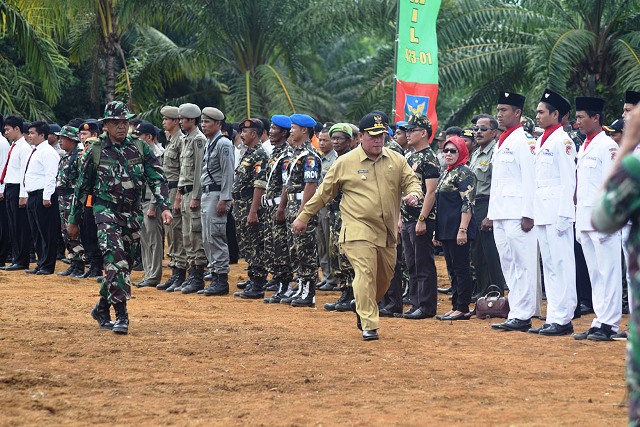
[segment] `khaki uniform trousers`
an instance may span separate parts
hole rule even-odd
[[[182,229],[183,243],[186,253],[187,267],[203,266],[207,266],[207,259],[204,250],[202,235],[201,208],[192,211],[189,207],[192,200],[192,191],[183,195],[181,207],[182,211]]]
[[[164,226],[167,238],[168,250],[170,261],[169,266],[173,268],[186,269],[187,264],[186,252],[183,244],[182,227],[182,213],[176,213],[172,211],[173,219],[171,225]],[[178,189],[177,188],[170,189],[169,196],[172,206],[175,206],[175,200]]]
[[[141,246],[142,262],[145,273],[144,280],[151,284],[159,284],[162,277],[162,263],[164,247],[163,234],[163,228],[160,208],[156,208],[156,218],[149,218],[147,215],[150,203],[145,201],[142,206],[143,210],[143,224],[140,231],[140,240]]]
[[[355,272],[355,277],[353,283],[353,288],[356,304],[356,310],[361,319],[363,330],[374,330],[379,328],[379,318],[378,303],[383,298],[389,287],[396,263],[397,254],[396,247],[383,247],[377,246],[367,241],[350,241],[342,243],[342,247]]]

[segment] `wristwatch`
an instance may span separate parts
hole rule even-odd
[[[420,221],[424,222],[426,219],[424,215],[420,215],[418,218],[418,221]]]

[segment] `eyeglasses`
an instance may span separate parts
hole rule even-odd
[[[484,126],[476,126],[471,129],[476,132],[479,131],[485,132],[490,130],[494,130],[495,129]]]
[[[444,150],[443,148],[443,153],[449,153],[454,154],[458,153],[458,150],[454,148],[445,148]]]
[[[342,141],[346,141],[348,139],[344,137],[340,137],[334,136],[335,137],[331,137],[331,141],[342,142]]]

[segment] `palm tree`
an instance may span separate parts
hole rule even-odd
[[[68,72],[66,59],[60,55],[54,42],[42,29],[47,23],[47,17],[43,10],[28,8],[24,1],[12,0],[0,0],[0,36],[3,40],[0,55],[0,111],[23,114],[27,119],[44,118],[51,118],[52,114],[49,106],[60,98],[63,77]]]

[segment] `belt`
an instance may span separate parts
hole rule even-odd
[[[94,198],[93,206],[100,205],[108,208],[111,210],[118,212],[129,212],[133,210],[133,205],[121,203],[116,203],[108,201],[103,200],[98,198]]]
[[[291,193],[293,194],[288,194],[287,197],[289,201],[302,201],[303,199],[303,193]]]
[[[187,186],[178,187],[178,190],[182,196],[192,191],[193,189],[193,185],[185,185]]]
[[[475,201],[478,202],[484,202],[489,201],[490,197],[489,195],[478,195],[475,197]]]
[[[171,189],[177,188],[178,184],[178,181],[168,181],[168,188]]]
[[[265,197],[262,201],[263,208],[264,207],[274,207],[279,206],[281,201],[281,197],[277,197],[272,199],[269,199]]]
[[[38,193],[42,193],[43,191],[43,189],[38,189],[40,190],[36,190],[27,192],[29,196],[34,195]]]
[[[238,192],[233,192],[232,195],[233,199],[245,201],[253,199],[254,187],[250,187]]]
[[[214,184],[209,184],[202,187],[202,192],[206,194],[207,193],[214,191],[221,191],[221,185],[213,183]]]

